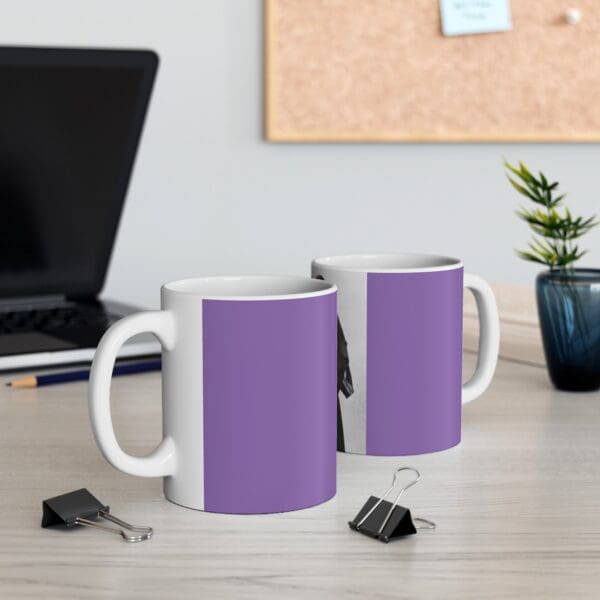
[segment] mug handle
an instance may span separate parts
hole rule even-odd
[[[176,451],[174,441],[167,435],[151,453],[143,457],[131,456],[123,451],[115,436],[110,409],[110,387],[113,370],[118,350],[126,340],[140,333],[153,333],[165,349],[172,349],[175,341],[175,325],[173,315],[165,311],[150,311],[130,315],[118,321],[107,330],[100,342],[94,356],[90,374],[89,387],[89,410],[92,428],[96,442],[105,459],[116,468],[126,473],[145,477],[173,475],[176,467]]]
[[[471,379],[462,386],[462,403],[465,404],[480,396],[488,387],[493,377],[497,364],[499,349],[500,333],[499,314],[494,294],[490,286],[484,279],[472,274],[464,273],[464,286],[472,292],[476,301],[478,311],[480,332],[479,339],[479,349],[476,369]]]

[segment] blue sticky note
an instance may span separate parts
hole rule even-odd
[[[440,0],[440,4],[442,28],[444,35],[451,36],[486,33],[510,30],[512,27],[509,0]]]

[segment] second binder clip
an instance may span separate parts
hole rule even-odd
[[[119,534],[126,542],[137,542],[149,539],[153,533],[152,528],[148,527],[133,526],[119,519],[110,513],[110,508],[103,504],[86,489],[82,488],[65,494],[48,499],[43,501],[43,511],[42,528],[57,525],[65,525],[69,527],[80,525],[92,527]],[[101,518],[117,524],[118,528],[110,527],[97,521]]]
[[[435,523],[424,518],[412,517],[409,509],[397,504],[399,499],[405,491],[417,483],[421,477],[419,471],[410,467],[401,467],[394,472],[392,484],[380,498],[371,496],[353,520],[348,523],[350,528],[385,543],[389,542],[392,538],[414,534],[420,529],[435,529]],[[393,503],[384,500],[396,487],[398,474],[404,471],[412,471],[416,476],[412,481],[400,488]]]

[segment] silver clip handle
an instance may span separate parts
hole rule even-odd
[[[357,525],[357,530],[385,499],[395,487],[398,474],[403,471],[410,471],[416,474],[415,479],[400,489],[400,490],[379,529],[378,534],[381,534],[400,498],[405,491],[414,485],[419,481],[421,476],[419,471],[411,467],[399,467],[394,473],[392,484],[375,504],[360,521]]]
[[[413,520],[416,529],[436,529],[436,523],[428,519],[420,517],[414,517]],[[421,523],[421,525],[418,524]]]
[[[105,511],[99,511],[99,516],[118,525],[120,528],[113,528],[85,518],[77,517],[74,522],[75,524],[87,526],[103,530],[108,532],[120,534],[123,539],[128,542],[137,542],[144,541],[151,538],[154,530],[150,527],[138,526],[134,526],[124,521]],[[132,532],[127,534],[126,530]]]

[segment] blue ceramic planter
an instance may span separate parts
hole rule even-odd
[[[566,273],[550,271],[539,273],[536,282],[537,302],[545,354],[550,377],[555,387],[562,390],[579,391],[596,390],[600,388],[600,269],[573,269]]]

